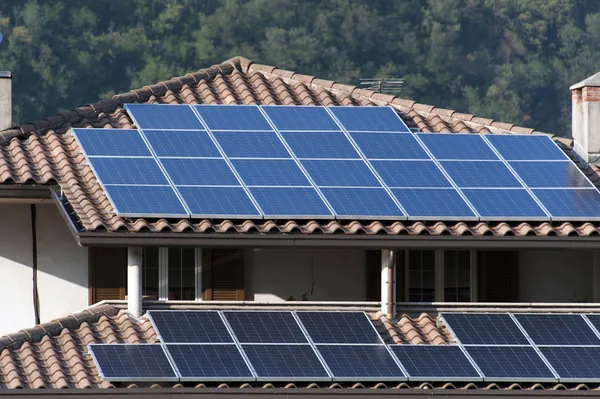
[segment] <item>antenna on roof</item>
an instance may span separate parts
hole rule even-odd
[[[369,90],[375,91],[379,93],[392,94],[396,94],[400,92],[405,83],[405,80],[401,78],[387,77],[376,77],[372,78],[360,78],[360,85],[364,87]]]

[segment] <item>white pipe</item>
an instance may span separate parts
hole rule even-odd
[[[142,248],[134,248],[128,247],[127,252],[127,256],[128,264],[127,269],[128,273],[127,284],[127,293],[128,313],[135,318],[142,316]]]

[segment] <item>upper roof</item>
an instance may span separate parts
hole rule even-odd
[[[534,130],[399,98],[393,96],[254,63],[242,57],[236,57],[215,66],[116,96],[38,121],[25,124],[0,132],[0,183],[7,185],[59,184],[74,222],[81,231],[177,232],[256,233],[343,233],[439,235],[500,236],[510,235],[559,236],[581,236],[600,235],[600,225],[587,222],[567,223],[472,222],[412,221],[407,222],[373,221],[320,221],[294,220],[233,223],[229,221],[189,220],[173,220],[142,218],[127,219],[116,216],[112,207],[84,158],[69,130],[73,127],[108,128],[132,128],[133,124],[122,104],[135,102],[162,104],[264,104],[289,105],[390,105],[396,109],[409,127],[422,132],[522,134],[545,134]],[[600,172],[595,166],[581,165],[584,172],[594,184],[600,185]],[[571,156],[572,141],[554,136],[554,140]]]

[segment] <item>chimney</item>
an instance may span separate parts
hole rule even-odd
[[[0,131],[12,127],[12,76],[11,72],[7,71],[0,71]]]
[[[600,72],[570,87],[572,94],[572,137],[574,141],[574,148],[577,155],[587,162],[592,163],[600,163]]]

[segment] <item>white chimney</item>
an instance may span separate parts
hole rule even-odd
[[[574,141],[574,148],[577,155],[587,162],[594,163],[600,163],[600,72],[570,87],[572,94],[572,137]]]
[[[8,128],[12,127],[12,76],[11,72],[5,71],[0,71],[0,131]]]

